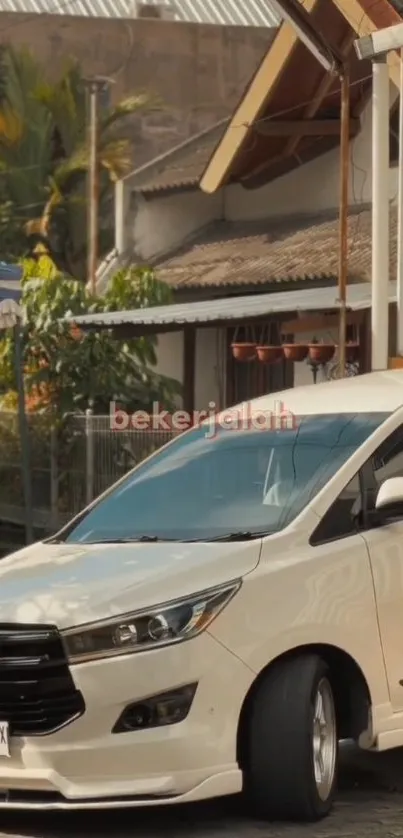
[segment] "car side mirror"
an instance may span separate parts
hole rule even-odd
[[[403,517],[403,477],[393,477],[384,481],[380,487],[376,497],[375,508],[377,515],[382,522],[395,518]]]

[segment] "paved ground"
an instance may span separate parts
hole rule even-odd
[[[365,756],[347,753],[343,758],[338,801],[333,815],[319,824],[306,826],[256,823],[244,818],[238,799],[233,799],[190,807],[168,807],[157,810],[135,810],[108,814],[99,812],[86,815],[75,813],[59,814],[51,813],[23,815],[8,813],[6,818],[0,811],[0,838],[119,838],[403,838],[403,752],[396,751],[388,755]]]

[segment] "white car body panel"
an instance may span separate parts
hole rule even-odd
[[[0,561],[0,622],[54,623],[61,629],[121,615],[196,593],[228,582],[250,573],[258,565],[261,549],[260,541],[249,543],[182,544],[178,543],[142,544],[71,544],[51,545],[40,542]]]
[[[254,401],[251,408],[274,412],[279,401],[296,415],[390,411],[391,415],[285,530],[260,540],[239,543],[181,544],[35,544],[0,562],[0,623],[54,623],[61,629],[148,608],[242,577],[242,588],[203,633],[189,641],[153,650],[71,666],[74,682],[85,698],[86,713],[53,735],[11,740],[11,759],[0,759],[0,789],[56,791],[64,797],[58,801],[14,802],[0,799],[0,808],[54,808],[139,805],[194,800],[241,790],[242,778],[236,755],[237,728],[242,705],[257,674],[281,654],[308,644],[330,645],[347,653],[360,668],[368,684],[372,703],[372,739],[368,744],[380,748],[403,744],[403,632],[403,522],[313,547],[308,540],[326,510],[383,439],[403,423],[403,372],[385,372],[292,390]],[[199,683],[189,716],[180,724],[116,735],[110,733],[117,718],[126,704],[194,681]]]

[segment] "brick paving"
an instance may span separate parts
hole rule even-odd
[[[242,812],[239,800],[234,798],[200,805],[142,810],[129,810],[112,813],[25,813],[0,813],[0,838],[93,838],[403,838],[403,750],[386,755],[358,755],[349,752],[343,758],[338,799],[333,815],[318,824],[303,825],[272,824],[250,821]]]

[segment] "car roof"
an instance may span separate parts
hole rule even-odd
[[[380,412],[391,413],[403,405],[403,370],[389,370],[356,376],[297,387],[263,396],[253,400],[248,403],[250,411],[279,413],[281,409],[297,416],[340,413],[369,413]]]

